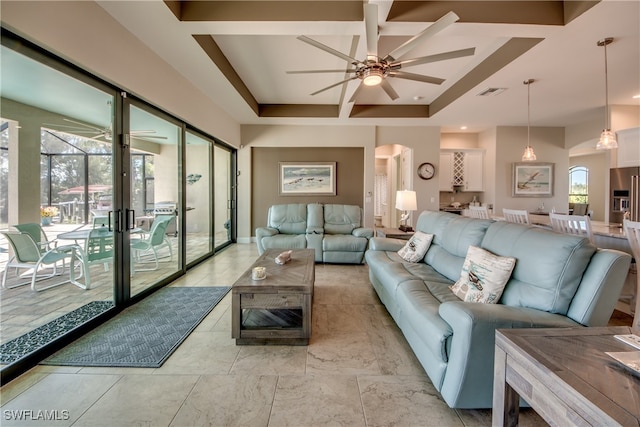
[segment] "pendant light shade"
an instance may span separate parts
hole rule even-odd
[[[611,131],[610,126],[609,106],[608,97],[608,77],[607,54],[607,45],[613,42],[613,38],[609,37],[597,42],[598,46],[604,47],[605,77],[605,128],[602,132],[599,140],[597,144],[596,149],[600,150],[617,148],[618,146],[615,133]]]
[[[527,117],[528,122],[527,129],[527,145],[524,151],[522,158],[522,162],[531,161],[535,161],[537,158],[533,149],[530,144],[530,86],[534,81],[534,79],[528,79],[523,82],[523,84],[527,85],[527,113],[528,119]]]

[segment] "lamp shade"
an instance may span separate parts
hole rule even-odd
[[[417,210],[417,206],[416,191],[403,190],[405,191],[397,191],[396,196],[396,209],[404,211],[413,211]]]

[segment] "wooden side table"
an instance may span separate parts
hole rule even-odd
[[[409,240],[413,236],[414,232],[406,232],[402,231],[397,228],[376,228],[376,236],[379,237],[396,238],[394,239]]]
[[[615,339],[612,335],[632,333],[630,327],[578,327],[580,328],[506,329],[496,331],[492,426],[518,426],[519,402],[521,396],[548,424],[566,426],[640,426],[640,378],[605,353],[634,351],[634,348]]]

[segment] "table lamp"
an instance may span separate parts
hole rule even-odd
[[[412,227],[406,225],[406,222],[409,217],[409,211],[413,211],[417,210],[417,206],[416,193],[415,191],[403,190],[405,191],[397,191],[396,196],[396,209],[400,210],[404,212],[400,218],[401,224],[399,228],[401,231],[408,232],[413,231]]]

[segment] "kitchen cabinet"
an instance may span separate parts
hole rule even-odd
[[[640,166],[640,128],[632,128],[619,131],[616,134],[618,143],[617,158],[617,168],[628,167],[633,167]]]
[[[454,173],[453,165],[454,163],[454,152],[441,152],[440,156],[439,173],[439,190],[447,192],[453,191]]]
[[[483,186],[483,159],[484,153],[480,150],[476,150],[472,151],[468,151],[464,152],[463,167],[464,191],[475,191],[479,192],[484,191]]]
[[[483,186],[483,166],[484,150],[442,150],[440,154],[440,179],[439,183],[440,191],[453,191],[455,186],[457,191],[462,191],[479,192],[484,191]]]

